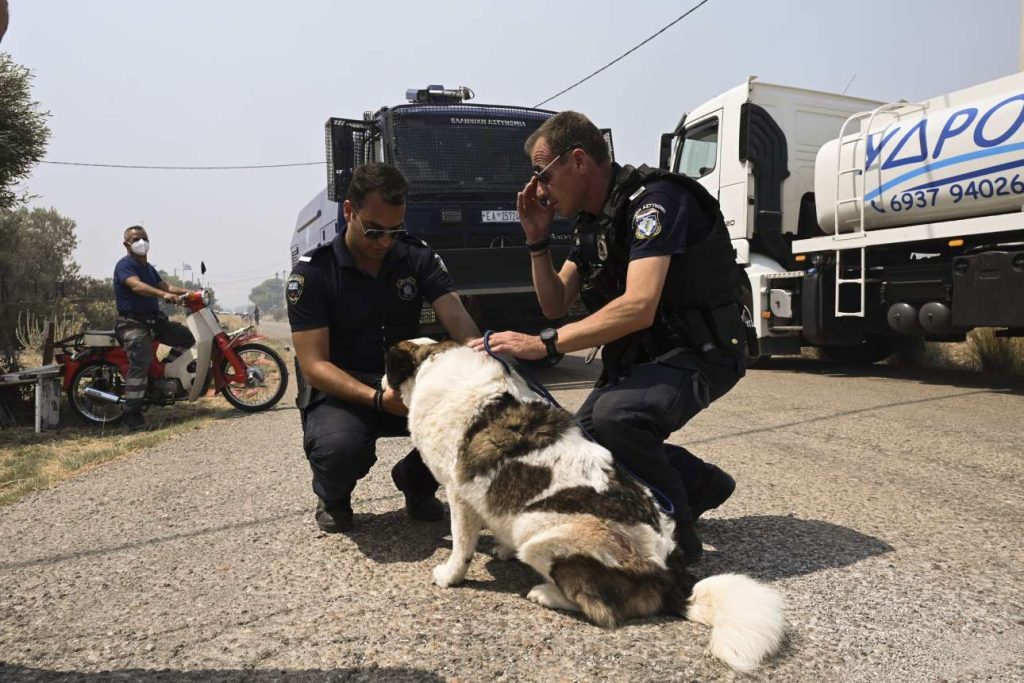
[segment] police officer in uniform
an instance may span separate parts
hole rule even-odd
[[[341,209],[344,225],[333,241],[301,257],[286,282],[286,298],[294,348],[307,386],[300,400],[305,450],[313,475],[313,490],[319,498],[315,518],[321,530],[331,533],[352,529],[351,495],[357,481],[365,476],[376,460],[375,444],[378,437],[407,435],[406,408],[395,388],[381,389],[386,350],[397,341],[417,336],[422,303],[429,302],[450,337],[463,343],[480,334],[466,310],[440,257],[423,242],[407,235],[404,222],[407,182],[396,168],[375,162],[356,168]],[[444,509],[434,496],[438,485],[414,449],[391,470],[393,482],[404,493],[407,513],[416,520],[441,520]]]
[[[603,345],[601,378],[576,415],[585,429],[624,466],[654,489],[676,519],[677,541],[688,562],[698,560],[703,550],[692,523],[702,514],[726,501],[736,484],[726,472],[699,459],[686,449],[663,442],[701,410],[731,389],[745,373],[743,349],[748,331],[741,315],[740,270],[716,200],[692,179],[643,166],[636,168],[612,163],[602,133],[585,115],[564,111],[545,122],[525,144],[534,166],[534,176],[518,196],[518,208],[530,255],[534,283],[542,310],[549,319],[563,317],[577,297],[581,296],[591,315],[583,319],[535,336],[514,332],[495,333],[489,340],[493,350],[530,360]],[[574,217],[575,246],[558,272],[549,257],[549,232],[555,212]],[[470,344],[476,348],[484,346],[479,338]]]

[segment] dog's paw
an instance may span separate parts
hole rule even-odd
[[[433,571],[433,582],[440,587],[447,587],[459,584],[464,580],[464,572],[460,572],[458,569],[452,570],[447,563],[435,567]]]
[[[549,583],[544,583],[538,585],[531,589],[527,595],[527,599],[538,604],[550,609],[554,609],[574,611],[580,610],[576,605],[570,602],[556,585]]]
[[[508,561],[516,557],[516,552],[515,548],[497,542],[493,549],[493,556],[497,559],[503,561]]]

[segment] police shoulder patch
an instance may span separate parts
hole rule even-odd
[[[647,205],[637,210],[633,218],[633,226],[636,239],[641,240],[649,239],[659,234],[662,229],[662,224],[661,220],[663,211],[656,205]]]
[[[437,264],[445,273],[449,273],[447,267],[440,255],[435,252],[433,257],[437,260]]]
[[[304,287],[304,276],[300,274],[291,274],[286,285],[286,295],[287,301],[291,304],[295,304],[300,300]]]

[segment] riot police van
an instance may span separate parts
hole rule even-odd
[[[433,84],[426,89],[406,91],[407,103],[365,113],[363,119],[329,118],[325,125],[327,156],[327,185],[299,214],[290,247],[292,265],[303,254],[333,239],[345,221],[340,209],[355,166],[379,160],[397,167],[409,181],[405,223],[411,235],[422,239],[441,255],[470,313],[482,330],[490,328],[535,332],[552,324],[543,317],[533,289],[530,267],[515,198],[531,175],[531,163],[523,148],[528,137],[555,112],[541,109],[468,103],[474,94],[466,87],[449,89]],[[572,237],[570,221],[557,216],[552,228],[552,259],[558,269],[568,252]],[[442,334],[430,305],[424,305],[421,320],[424,334]],[[569,313],[570,319],[586,313],[578,302]],[[611,149],[610,132],[605,132]]]

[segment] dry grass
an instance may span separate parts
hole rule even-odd
[[[61,415],[62,425],[59,429],[36,434],[31,425],[0,429],[0,505],[8,504],[29,493],[50,487],[77,474],[191,430],[200,429],[216,420],[243,416],[219,395],[212,395],[191,404],[182,402],[169,407],[152,407],[146,414],[147,422],[157,427],[154,431],[127,435],[122,426],[116,425],[105,429],[80,423],[68,406],[66,397],[62,397]],[[279,352],[288,368],[292,368],[292,355],[288,346],[279,340],[266,339],[261,341]],[[41,364],[40,353],[24,351],[19,358],[25,368]],[[248,324],[235,316],[220,316],[227,330],[235,330]],[[157,356],[165,354],[168,348],[161,346]]]
[[[221,398],[217,397],[196,403],[154,408],[147,412],[147,421],[158,428],[153,431],[128,435],[119,424],[105,429],[79,423],[67,406],[66,399],[62,399],[62,425],[59,429],[36,434],[31,426],[8,428],[0,431],[0,505],[8,504],[28,493],[46,488],[105,462],[116,459],[136,450],[154,445],[177,434],[204,427],[213,421],[242,415]]]
[[[979,328],[972,331],[965,342],[956,343],[948,342],[926,342],[901,349],[889,362],[904,367],[917,367],[992,372],[1016,375],[1024,375],[1024,338],[1001,338],[995,336],[995,330],[991,328]]]

